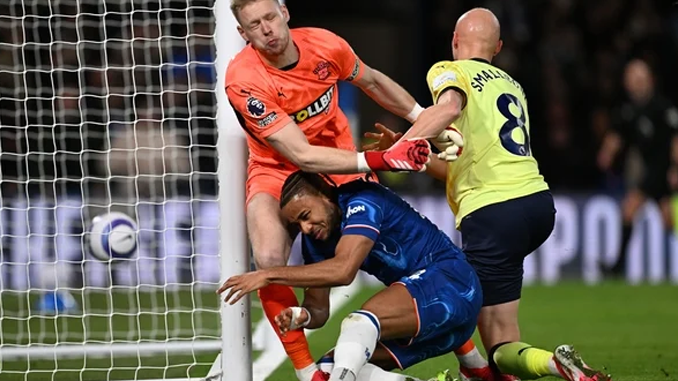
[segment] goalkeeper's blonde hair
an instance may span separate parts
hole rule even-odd
[[[230,8],[233,14],[238,21],[240,21],[239,14],[240,10],[246,6],[252,3],[260,1],[272,1],[276,3],[279,7],[280,4],[278,0],[231,0],[231,4]]]

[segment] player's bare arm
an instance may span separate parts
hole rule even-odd
[[[440,181],[446,181],[448,172],[447,168],[448,162],[435,156],[430,159],[432,160],[427,164],[426,174]]]
[[[337,245],[334,257],[317,263],[302,266],[286,267],[277,267],[255,271],[229,278],[216,292],[220,294],[228,290],[228,293],[224,299],[226,303],[234,304],[247,294],[271,284],[277,284],[295,287],[327,287],[344,286],[350,284],[355,278],[361,265],[374,245],[374,241],[364,236],[356,235],[347,235],[342,237]]]
[[[358,168],[358,157],[355,152],[327,147],[319,147],[311,145],[302,131],[295,122],[291,122],[278,131],[269,136],[266,140],[280,153],[293,163],[306,172],[325,173],[359,173]]]
[[[330,306],[330,288],[307,288],[304,292],[304,301],[301,307],[289,307],[282,311],[275,319],[277,325],[282,333],[299,328],[316,329],[323,327],[329,318]]]
[[[449,88],[440,95],[436,104],[424,110],[419,116],[411,128],[402,137],[406,139],[421,138],[431,139],[436,138],[460,116],[464,103],[464,96],[453,88]]]
[[[374,152],[360,153],[328,147],[315,146],[310,144],[306,137],[296,123],[291,122],[278,131],[265,138],[275,149],[305,172],[322,173],[359,173],[383,170],[387,171],[391,170],[420,171],[424,170],[429,160],[430,146],[425,140],[404,141],[382,153]]]
[[[363,63],[364,73],[361,77],[352,82],[357,86],[371,98],[381,106],[394,114],[404,118],[411,122],[414,122],[423,109],[417,103],[413,97],[403,88],[389,77],[379,71],[368,66]]]
[[[330,288],[306,288],[304,294],[304,300],[301,307],[306,309],[310,315],[310,321],[305,327],[309,329],[315,329],[320,328],[325,325],[325,324],[329,318],[330,312]]]

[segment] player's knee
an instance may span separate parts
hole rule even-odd
[[[518,322],[515,318],[511,316],[507,317],[501,316],[497,316],[492,323],[492,325],[495,331],[502,332],[512,335],[519,333],[519,326]]]
[[[287,259],[283,251],[279,250],[262,250],[254,253],[254,260],[255,264],[258,269],[264,269],[274,267],[287,266]]]
[[[520,341],[520,329],[517,323],[498,320],[489,322],[485,322],[485,324],[479,324],[483,327],[480,331],[483,344],[486,349],[491,347],[501,342],[505,342]]]
[[[365,333],[369,332],[376,335],[376,339],[380,338],[381,329],[379,320],[375,314],[365,310],[359,310],[349,314],[342,322],[341,327],[342,334],[346,332],[354,332]]]

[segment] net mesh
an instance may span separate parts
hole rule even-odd
[[[206,1],[8,0],[0,3],[0,249],[0,347],[2,366],[0,380],[134,379],[199,376],[206,374],[219,346],[218,302],[213,291],[219,279],[216,167],[214,1]],[[110,211],[123,211],[139,222],[138,249],[134,257],[111,264],[98,260],[87,253],[86,229],[94,216]]]

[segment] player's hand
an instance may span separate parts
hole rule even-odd
[[[397,133],[391,130],[387,127],[380,123],[375,123],[375,127],[380,133],[372,132],[365,132],[364,137],[371,139],[375,139],[378,141],[364,145],[363,144],[362,151],[382,151],[386,150],[395,144],[404,134],[400,132]]]
[[[279,313],[274,319],[281,333],[284,334],[290,331],[305,327],[310,320],[310,316],[306,308],[294,307],[288,307]]]
[[[438,154],[438,158],[441,160],[448,162],[452,162],[456,161],[461,153],[461,149],[457,146],[456,145],[452,145],[447,148]]]
[[[364,152],[366,162],[372,171],[389,171],[398,172],[402,171],[415,172],[422,172],[426,170],[426,165],[430,162],[431,147],[429,143],[426,139],[409,139],[399,141],[386,151],[372,151]]]
[[[217,291],[217,294],[221,294],[228,290],[228,294],[224,298],[224,302],[232,305],[238,302],[238,301],[249,293],[260,289],[269,285],[270,283],[265,271],[253,271],[255,272],[250,272],[240,275],[230,277]]]
[[[434,145],[442,151],[438,155],[439,158],[448,162],[456,161],[462,153],[464,144],[463,136],[456,128],[449,126],[439,134],[439,135],[434,141]]]

